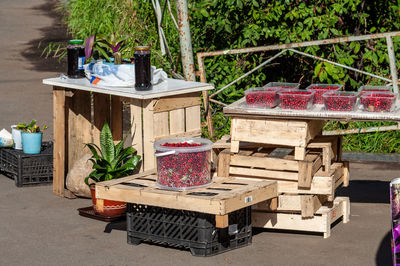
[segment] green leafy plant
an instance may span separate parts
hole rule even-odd
[[[86,145],[90,150],[93,156],[89,159],[93,164],[93,170],[85,180],[86,185],[90,185],[89,181],[90,179],[96,182],[100,182],[123,177],[131,174],[136,168],[142,156],[136,155],[136,150],[131,147],[124,148],[125,138],[116,145],[114,143],[111,131],[107,122],[103,126],[100,135],[100,149],[95,143],[87,143]]]
[[[128,36],[121,35],[117,32],[114,32],[109,35],[103,34],[97,35],[93,35],[87,38],[85,42],[85,50],[86,58],[90,58],[93,54],[97,52],[97,56],[99,56],[105,59],[110,62],[114,62],[116,64],[121,64],[123,59],[127,57],[130,53],[128,46],[124,44]],[[114,59],[113,61],[111,58],[112,56]]]
[[[19,123],[16,128],[18,130],[22,130],[23,132],[30,133],[38,133],[43,131],[47,129],[48,128],[47,125],[44,125],[42,128],[42,130],[38,124],[37,126],[37,122],[36,120],[32,120],[29,124],[23,123]]]

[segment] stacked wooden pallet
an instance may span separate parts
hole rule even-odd
[[[277,180],[279,197],[253,205],[253,226],[268,228],[320,232],[324,233],[324,237],[329,237],[331,224],[343,215],[343,223],[347,222],[349,218],[349,198],[335,198],[335,191],[340,185],[347,186],[349,182],[349,167],[348,162],[341,162],[341,138],[337,136],[321,136],[322,121],[303,120],[283,120],[247,119],[232,119],[231,136],[215,144],[216,152],[220,151],[218,157],[218,177],[234,177],[251,178],[257,180]]]

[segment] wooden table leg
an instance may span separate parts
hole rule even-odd
[[[66,149],[65,140],[65,121],[65,88],[55,87],[53,89],[53,121],[54,139],[53,162],[53,194],[60,196],[64,196],[65,172],[65,147]]]

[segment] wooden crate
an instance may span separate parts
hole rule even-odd
[[[342,136],[319,136],[314,139],[310,141],[310,142],[307,146],[307,150],[314,151],[322,151],[322,155],[323,159],[322,163],[325,172],[329,172],[331,168],[332,162],[341,161],[342,147]]]
[[[292,181],[296,182],[299,188],[304,188],[306,189],[311,187],[313,177],[322,165],[322,152],[310,152],[306,154],[305,159],[301,161],[295,160],[293,154],[286,155],[281,158],[270,157],[271,153],[275,152],[277,148],[269,148],[261,147],[257,149],[245,149],[236,154],[227,149],[223,151],[219,154],[218,167],[218,176],[222,177],[235,176],[235,175],[242,176],[256,177],[260,178]]]
[[[333,207],[323,206],[321,207],[312,218],[306,219],[302,218],[301,214],[295,213],[279,212],[257,211],[252,211],[252,223],[253,227],[273,229],[302,231],[323,233],[324,238],[328,238],[331,233],[331,225],[341,217],[343,217],[343,223],[349,222],[350,214],[350,202],[348,197],[337,197],[333,202]]]
[[[231,117],[231,151],[237,153],[239,150],[239,145],[241,141],[255,143],[279,145],[290,146],[295,148],[295,160],[305,160],[305,150],[310,140],[321,134],[324,123],[324,121],[318,120],[283,120],[254,117],[250,115],[247,116],[235,116]]]
[[[282,194],[275,198],[253,205],[253,210],[262,211],[273,211],[284,212],[301,213],[302,218],[309,218],[313,217],[320,208],[322,206],[328,202],[328,195],[304,195],[286,194]]]
[[[156,175],[155,170],[136,175],[110,181],[102,182],[96,184],[96,197],[101,205],[102,199],[114,200],[162,207],[175,209],[179,209],[219,215],[217,219],[220,219],[222,223],[226,222],[227,214],[232,212],[275,197],[277,196],[277,186],[275,181],[265,180],[241,180],[235,177],[226,178],[214,177],[213,183],[206,187],[183,191],[167,190],[160,187],[156,184]]]

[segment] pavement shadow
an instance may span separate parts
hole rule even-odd
[[[391,231],[389,231],[384,237],[381,242],[379,246],[378,250],[376,254],[375,261],[376,265],[381,266],[392,265],[392,260],[391,241]]]
[[[66,43],[70,38],[67,33],[67,28],[62,22],[62,13],[56,9],[60,6],[60,2],[56,0],[48,0],[43,4],[32,8],[35,12],[39,12],[46,16],[51,18],[53,22],[51,26],[39,29],[42,37],[27,42],[28,48],[21,52],[21,56],[27,59],[32,64],[26,66],[26,69],[43,72],[65,72],[67,66],[66,57],[61,61],[57,58],[50,57],[46,58],[42,55],[43,50],[48,44],[62,42]]]
[[[344,196],[350,198],[350,202],[369,203],[381,203],[390,204],[390,200],[389,189],[390,181],[364,180],[351,180],[348,187],[342,187],[337,190],[337,196]]]

